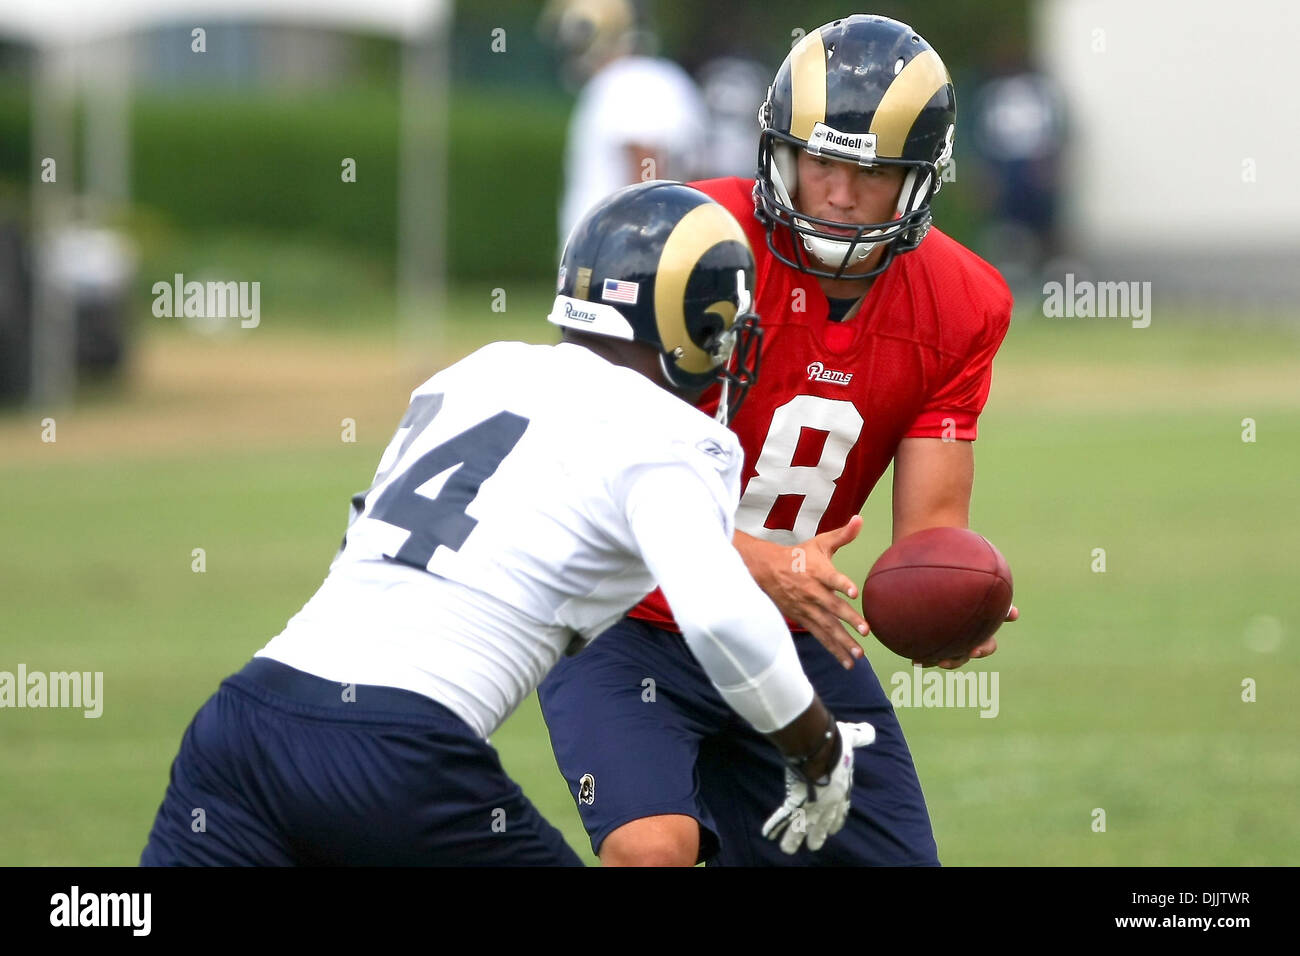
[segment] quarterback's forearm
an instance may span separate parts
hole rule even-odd
[[[761,588],[767,585],[767,570],[774,550],[782,550],[782,546],[756,537],[736,529],[733,535],[733,546],[740,555],[748,572]]]
[[[949,441],[927,438],[911,438],[901,441],[895,454],[893,498],[893,538],[895,542],[906,536],[929,527],[968,527],[974,476],[973,442],[967,441]]]

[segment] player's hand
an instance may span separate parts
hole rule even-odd
[[[752,576],[785,616],[810,632],[848,669],[864,652],[841,622],[847,623],[862,636],[869,634],[869,625],[863,616],[839,594],[855,600],[859,589],[852,580],[837,570],[832,559],[837,551],[857,537],[862,527],[862,517],[856,515],[842,527],[817,535],[792,549],[740,533],[736,537],[736,543]]]
[[[810,781],[794,769],[786,768],[786,799],[764,824],[761,834],[767,839],[778,840],[783,853],[794,854],[805,841],[809,850],[818,851],[828,838],[843,828],[850,806],[855,748],[869,745],[875,741],[875,728],[869,723],[841,723],[836,724],[840,735],[840,754],[829,773],[816,781]]]
[[[936,666],[946,669],[954,669],[962,666],[971,660],[989,656],[997,650],[996,635],[992,635],[984,642],[972,649],[969,655],[959,658],[931,661],[914,660],[912,663],[923,667]],[[1007,622],[1015,622],[1019,616],[1019,610],[1012,604],[1006,619]]]

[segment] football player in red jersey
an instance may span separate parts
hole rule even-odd
[[[833,565],[835,551],[858,536],[864,501],[893,459],[893,539],[929,526],[968,526],[977,420],[989,394],[992,360],[1008,329],[1012,301],[1006,284],[994,268],[932,226],[930,205],[951,155],[955,124],[955,93],[939,55],[905,23],[858,14],[807,33],[781,65],[761,112],[757,180],[723,179],[693,184],[731,210],[757,251],[756,310],[765,317],[761,377],[732,425],[747,459],[735,541],[750,572],[788,618],[805,670],[831,710],[877,727],[876,743],[858,757],[849,824],[820,853],[786,856],[762,836],[777,752],[728,715],[678,637],[661,595],[654,593],[617,626],[640,639],[594,645],[553,671],[539,691],[557,760],[577,799],[594,850],[606,864],[793,863],[932,865],[939,862],[924,798],[893,708],[845,623],[864,635],[869,625],[846,599],[857,598],[857,586]],[[969,655],[985,657],[997,648],[992,638]],[[920,662],[957,668],[967,659]]]

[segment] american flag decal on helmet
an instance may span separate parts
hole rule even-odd
[[[605,279],[601,296],[602,300],[636,305],[640,283],[629,281]]]

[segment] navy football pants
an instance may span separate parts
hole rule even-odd
[[[815,689],[839,721],[873,723],[878,737],[872,745],[856,751],[851,813],[843,829],[816,854],[804,849],[790,857],[761,835],[762,824],[784,802],[784,763],[774,746],[726,706],[679,635],[626,617],[575,656],[561,660],[538,690],[558,764],[574,795],[595,853],[609,833],[633,819],[662,814],[687,814],[701,823],[701,857],[716,865],[938,865],[937,850],[916,772],[894,710],[869,664],[863,659],[848,671],[811,635],[794,636],[799,658]]]
[[[421,695],[398,689],[355,684],[346,694],[344,685],[309,675],[269,659],[255,658],[239,673],[227,679],[192,720],[171,769],[170,782],[141,859],[141,865],[581,865],[581,861],[504,772],[495,751],[451,711]]]

